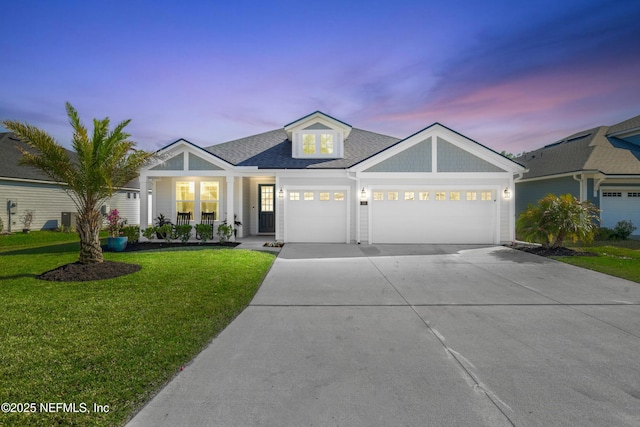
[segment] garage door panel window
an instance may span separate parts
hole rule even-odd
[[[412,201],[415,200],[415,193],[413,192],[405,192],[404,195],[404,199],[408,201]]]
[[[384,192],[376,191],[378,192],[374,192],[373,195],[374,201],[380,201],[384,200]]]
[[[481,192],[481,200],[484,201],[491,201],[493,200],[493,196],[491,191],[487,192]]]
[[[475,192],[467,192],[466,195],[466,200],[470,201],[474,201],[477,200],[477,193]]]
[[[393,201],[397,201],[398,199],[398,192],[388,192],[388,200]]]
[[[289,199],[292,201],[299,201],[300,199],[300,193],[298,192],[290,192],[289,195]]]
[[[444,192],[436,192],[435,195],[435,200],[438,201],[442,201],[446,200],[446,193]]]
[[[429,192],[426,192],[422,191],[424,192],[419,192],[419,200],[424,201],[428,201],[429,199]]]
[[[628,192],[627,196],[630,198],[639,198],[640,196],[640,192]],[[135,197],[135,192],[134,195]]]
[[[337,201],[343,201],[345,200],[345,196],[344,192],[335,192],[334,195],[334,200]]]
[[[314,193],[312,192],[304,192],[304,200],[307,201],[313,201],[314,199]]]
[[[328,192],[320,192],[319,199],[321,201],[329,201],[330,199],[330,193]]]
[[[460,201],[460,192],[450,192],[450,200],[455,201]]]

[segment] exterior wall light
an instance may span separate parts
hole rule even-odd
[[[506,187],[503,193],[505,199],[511,199],[512,194],[510,189],[508,188],[510,187]]]
[[[284,192],[282,187],[281,186],[278,192],[278,197],[279,199],[283,199],[284,197]]]
[[[360,197],[361,201],[366,201],[367,199],[367,193],[364,187],[363,187],[360,193]]]

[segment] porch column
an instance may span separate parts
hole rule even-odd
[[[228,225],[234,226],[234,180],[235,182],[234,176],[227,176],[226,179],[227,198],[226,201],[226,216]],[[231,240],[235,240],[235,238],[232,234]]]
[[[148,201],[148,178],[141,176],[139,181],[140,189],[139,197],[140,209],[139,218],[140,232],[149,227],[148,226],[148,208],[149,210]]]

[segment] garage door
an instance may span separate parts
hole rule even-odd
[[[631,220],[635,226],[640,226],[640,189],[608,189],[602,188],[600,201],[602,225],[609,228],[615,227],[616,223],[623,220]]]
[[[496,243],[497,209],[496,190],[469,190],[465,189],[441,191],[405,189],[391,190],[379,190],[373,189],[371,205],[371,243],[458,243],[479,244]]]
[[[296,190],[288,191],[286,200],[285,223],[285,242],[320,242],[333,243],[337,242],[344,243],[348,241],[347,230],[348,194],[346,190]]]

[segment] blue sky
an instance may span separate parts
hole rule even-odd
[[[0,68],[0,119],[23,120],[46,130],[68,147],[71,135],[63,104],[70,101],[88,126],[93,118],[111,117],[113,123],[132,118],[128,131],[141,148],[153,151],[181,137],[202,147],[275,129],[319,109],[353,126],[398,137],[407,136],[437,121],[495,150],[515,153],[540,147],[572,133],[595,126],[613,124],[640,113],[640,2],[582,1],[454,1],[375,0],[358,2],[242,1],[64,1],[2,0],[3,29],[0,44],[3,59]]]

